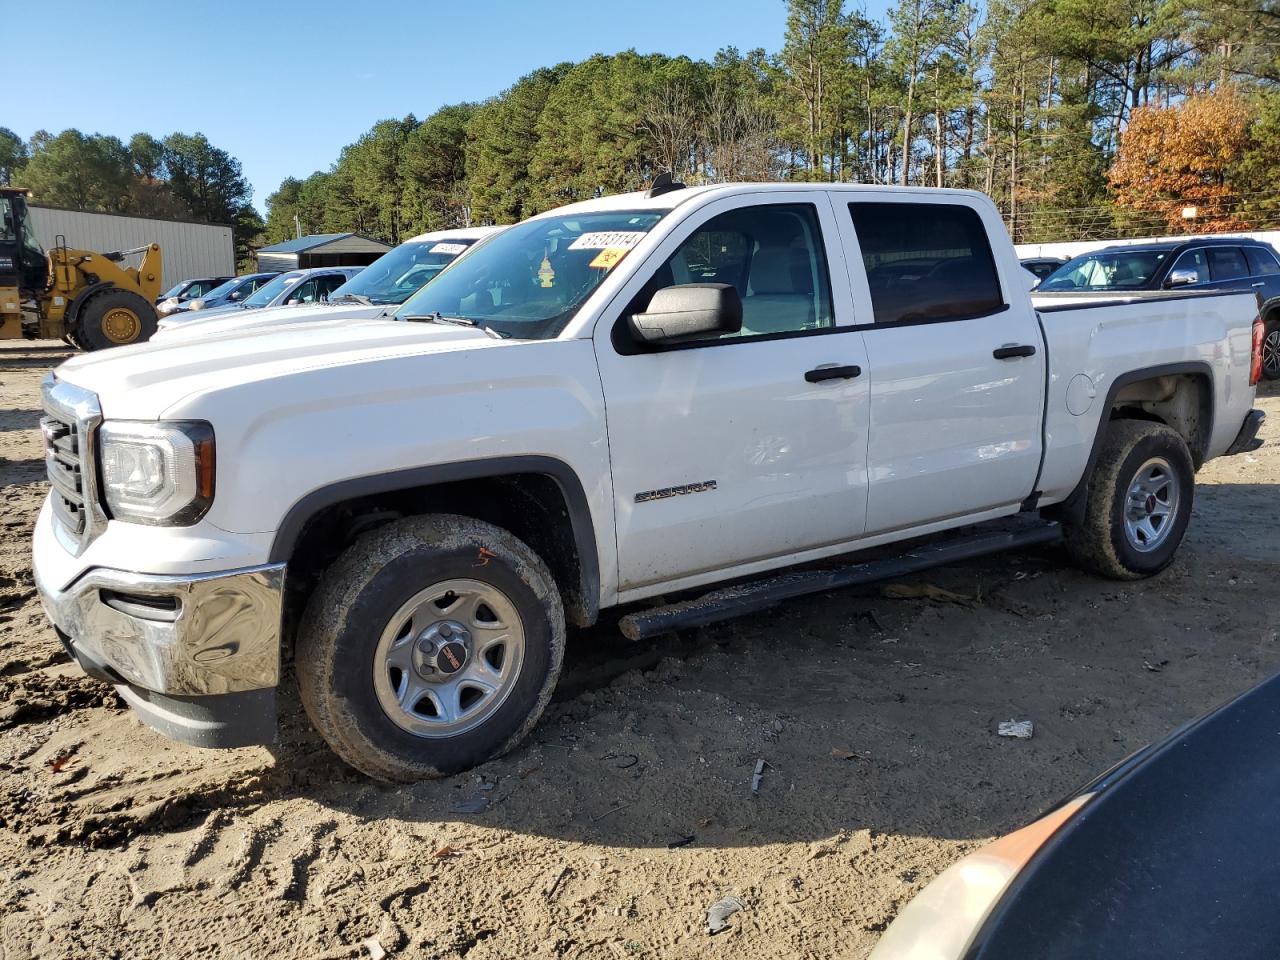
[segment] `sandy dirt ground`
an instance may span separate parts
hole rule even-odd
[[[179,746],[139,726],[107,686],[78,675],[43,619],[29,572],[29,532],[45,490],[37,427],[39,379],[65,355],[52,343],[0,348],[0,953],[1,957],[328,958],[370,956],[369,937],[395,958],[863,958],[906,901],[956,858],[1036,815],[1129,752],[1255,683],[1277,669],[1280,560],[1280,392],[1259,399],[1271,417],[1262,451],[1210,464],[1201,474],[1193,523],[1176,565],[1155,580],[1130,584],[1101,581],[1071,569],[1058,549],[998,557],[913,578],[968,598],[942,602],[864,589],[814,597],[746,621],[630,646],[608,625],[573,635],[560,694],[527,746],[466,776],[397,789],[371,784],[336,761],[290,707],[279,748],[213,752]],[[746,904],[720,935],[705,933],[706,908],[727,893]],[[995,736],[1000,719],[1032,718],[1035,739],[1016,742]],[[760,758],[767,762],[758,796],[749,787]]]

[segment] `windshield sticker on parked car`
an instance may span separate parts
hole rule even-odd
[[[603,250],[588,264],[592,268],[602,269],[607,271],[613,268],[629,252],[626,248],[612,247]]]
[[[646,234],[642,231],[604,231],[585,233],[576,238],[569,246],[569,250],[602,250],[614,248],[628,250],[637,245]]]
[[[451,242],[441,242],[432,246],[429,252],[435,254],[447,254],[458,255],[464,252],[467,248],[466,244]]]

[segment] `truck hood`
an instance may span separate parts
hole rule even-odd
[[[166,411],[182,399],[209,390],[280,377],[317,368],[363,363],[389,358],[471,349],[499,348],[504,343],[475,328],[438,324],[361,319],[348,319],[270,326],[198,337],[174,337],[150,343],[108,349],[68,360],[56,369],[56,377],[97,393],[106,418],[151,420],[164,417]]]
[[[215,334],[283,324],[304,323],[317,320],[369,319],[381,316],[384,312],[398,309],[395,305],[378,305],[366,306],[354,301],[340,304],[321,303],[317,304],[272,307],[250,310],[235,308],[193,312],[177,315],[181,319],[171,319],[152,337],[152,341],[197,335],[202,337]]]

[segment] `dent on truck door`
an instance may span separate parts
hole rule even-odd
[[[830,204],[796,203],[729,207],[724,202],[693,215],[687,227],[668,240],[652,268],[635,278],[638,288],[609,331],[597,331],[596,344],[605,398],[615,501],[620,583],[627,590],[854,539],[862,533],[865,512],[867,395],[862,334],[836,326],[836,303],[842,316],[850,309],[847,285],[833,286],[821,233],[836,233]],[[732,284],[743,304],[742,331],[655,349],[640,348],[629,331],[628,317],[644,310],[656,289],[684,283]]]
[[[1037,320],[1025,297],[1013,298],[1021,307],[1006,304],[982,217],[970,206],[953,203],[850,203],[849,210],[866,271],[875,322],[864,329],[871,381],[867,534],[882,532],[1018,504],[1030,494],[1039,468],[1046,361]]]

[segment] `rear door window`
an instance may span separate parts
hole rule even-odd
[[[1244,250],[1250,270],[1250,276],[1268,276],[1280,273],[1280,266],[1275,257],[1270,251],[1260,247],[1245,247]]]
[[[1249,275],[1248,266],[1239,247],[1212,247],[1207,249],[1212,279],[1217,282],[1241,278]]]
[[[869,284],[876,324],[960,320],[988,315],[1004,307],[996,266],[981,218],[972,208],[954,204],[857,202],[849,204]]]

